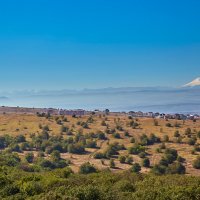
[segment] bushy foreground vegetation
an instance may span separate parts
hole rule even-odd
[[[0,195],[1,199],[18,200],[28,199],[33,200],[39,199],[42,200],[46,199],[53,200],[97,200],[150,200],[154,199],[165,200],[165,199],[172,200],[195,200],[200,198],[200,177],[194,177],[178,175],[172,175],[156,176],[151,174],[145,175],[134,173],[128,171],[121,173],[114,174],[108,171],[83,175],[85,174],[75,174],[68,168],[58,169],[41,173],[29,173],[12,167],[0,167]]]
[[[67,152],[80,154],[85,152],[85,145],[90,144],[93,144],[93,142],[87,143],[82,141],[87,141],[87,137],[80,134],[78,134],[73,138],[69,138],[64,140],[62,136],[59,137],[49,136],[48,132],[43,132],[37,136],[33,135],[30,142],[26,141],[26,139],[23,135],[19,135],[15,137],[12,137],[8,135],[2,136],[0,138],[0,145],[1,149],[0,156],[0,166],[17,167],[27,172],[39,172],[51,170],[59,168],[64,168],[68,166],[72,162],[69,160],[61,158],[61,153],[65,153]],[[119,162],[123,164],[125,163],[130,165],[130,170],[133,172],[141,172],[141,166],[147,168],[152,167],[151,171],[155,174],[161,175],[162,174],[185,174],[186,170],[185,166],[183,165],[184,159],[178,155],[177,150],[168,148],[165,147],[164,142],[161,146],[163,155],[159,163],[151,167],[150,160],[146,156],[145,146],[139,144],[135,144],[128,149],[129,155],[123,156],[119,156]],[[94,159],[110,159],[110,168],[115,168],[115,162],[112,156],[119,155],[118,151],[126,149],[124,145],[120,145],[119,143],[112,143],[114,144],[109,144],[107,148],[104,153],[98,153],[94,154]],[[138,163],[133,161],[131,154],[138,155],[142,159],[142,163]],[[200,166],[198,157],[194,162],[194,167],[198,169]],[[92,145],[92,148],[96,148],[96,145]],[[94,168],[94,169],[92,172],[98,171]],[[150,140],[146,137],[145,135],[145,139]],[[86,174],[90,172],[86,171]],[[157,140],[155,136],[153,137]],[[20,153],[22,154],[20,157]]]

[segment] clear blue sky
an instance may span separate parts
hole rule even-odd
[[[104,0],[7,0],[0,2],[0,90],[45,89],[70,89],[112,87],[135,86],[179,86],[199,76],[200,76],[200,0]]]

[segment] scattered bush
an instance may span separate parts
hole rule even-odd
[[[25,160],[26,159],[28,163],[32,163],[34,159],[34,155],[31,151],[29,154],[28,152],[25,156]]]
[[[94,159],[101,159],[105,158],[105,154],[98,152],[94,154]]]
[[[132,167],[131,168],[131,172],[137,173],[141,171],[141,167],[138,163],[134,163]]]
[[[79,173],[84,174],[96,173],[97,171],[97,169],[92,165],[88,162],[83,164],[82,164],[79,169]]]
[[[109,164],[110,166],[110,168],[115,168],[115,163],[113,159],[111,159]]]
[[[125,163],[126,161],[126,157],[124,156],[120,156],[119,159],[120,163]]]
[[[150,162],[149,158],[144,158],[142,161],[142,166],[148,168],[150,167]]]
[[[134,146],[129,148],[128,150],[129,154],[132,154],[137,155],[142,152],[145,152],[145,147],[141,146],[142,145],[135,144]]]
[[[200,169],[200,157],[198,156],[193,162],[193,167],[196,169]]]

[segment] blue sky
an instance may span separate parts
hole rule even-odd
[[[133,86],[180,86],[192,80],[200,75],[200,0],[150,0],[76,0],[72,1],[66,0],[8,0],[4,1],[0,1],[0,91],[10,90],[39,89],[70,89],[116,87]]]

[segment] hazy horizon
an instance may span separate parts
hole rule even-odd
[[[200,87],[182,87],[178,88],[162,87],[123,87],[121,88],[110,88],[96,89],[74,90],[61,90],[53,91],[49,90],[43,91],[26,91],[16,92],[4,94],[4,96],[0,92],[0,101],[1,105],[8,106],[35,107],[47,108],[48,107],[68,109],[80,109],[91,110],[98,109],[103,110],[107,108],[113,111],[130,111],[132,110],[137,111],[141,110],[147,112],[149,111],[170,113],[181,112],[191,113],[193,112],[200,113]]]

